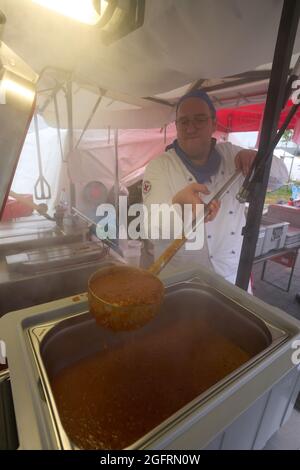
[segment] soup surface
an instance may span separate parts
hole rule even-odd
[[[250,359],[251,355],[215,330],[200,315],[195,324],[184,321],[176,322],[151,334],[142,335],[139,331],[128,336],[123,336],[118,343],[101,345],[101,351],[62,370],[50,380],[62,423],[68,436],[81,449],[122,449],[130,446],[185,405]]]

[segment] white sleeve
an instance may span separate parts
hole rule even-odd
[[[142,190],[143,194],[143,201],[147,208],[150,209],[151,204],[161,204],[163,203],[172,204],[172,199],[175,194],[172,193],[169,183],[169,179],[164,163],[162,159],[158,158],[158,159],[151,161],[147,166],[144,175]]]
[[[268,191],[274,191],[282,186],[287,183],[288,179],[288,173],[287,168],[283,160],[280,159],[273,155],[272,163],[271,168],[268,185]],[[232,160],[232,164],[234,165],[234,161],[237,154],[239,152],[246,149],[230,143],[220,144],[220,146],[227,145],[226,150],[230,150],[226,153],[231,156]]]
[[[146,226],[147,224],[149,233],[153,230],[157,229],[160,234],[162,233],[162,216],[159,207],[152,206],[155,204],[158,205],[165,204],[171,207],[169,208],[177,213],[175,219],[179,222],[178,216],[182,220],[177,211],[176,205],[172,205],[172,200],[175,194],[171,189],[169,182],[169,176],[166,164],[162,158],[159,158],[150,162],[146,168],[144,176],[142,192],[143,190],[143,202],[146,209],[148,218],[144,220]],[[174,228],[171,224],[170,239],[174,238]],[[159,213],[158,217],[155,216]],[[151,220],[151,215],[153,216]]]
[[[242,150],[244,150],[243,148],[236,145],[234,145],[230,142],[223,142],[225,143],[221,143],[217,144],[216,149],[218,151],[223,155],[229,168],[232,173],[235,169],[235,158],[238,153]]]
[[[240,151],[245,150],[250,150],[248,149],[243,148],[245,147],[241,147],[237,145],[233,144],[229,142],[228,144],[230,144],[231,148],[231,152],[234,157],[235,159],[235,157]]]
[[[288,173],[286,165],[285,166],[284,161],[274,155],[273,155],[267,190],[270,191],[274,191],[278,189],[282,186],[287,183],[288,179]],[[235,156],[240,150],[244,150],[243,148],[233,145]]]

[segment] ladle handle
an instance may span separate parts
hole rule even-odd
[[[210,211],[210,205],[213,200],[221,200],[228,190],[237,180],[240,176],[242,170],[236,170],[234,174],[230,178],[221,188],[210,200],[204,207],[204,214],[201,218],[196,221],[194,220],[192,224],[192,228],[190,232],[186,235],[182,234],[181,238],[175,239],[159,257],[148,269],[148,273],[149,272],[157,276],[161,271],[177,252],[185,243],[193,232],[204,220]]]
[[[184,245],[188,238],[188,236],[185,236],[183,232],[181,238],[175,239],[159,257],[148,269],[148,273],[149,272],[157,276],[161,271],[183,245]],[[204,209],[204,215],[201,219],[197,221],[197,226],[202,222],[209,213],[209,202]],[[196,223],[194,229],[196,229]],[[193,221],[192,225],[195,223]]]

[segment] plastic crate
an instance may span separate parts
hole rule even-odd
[[[285,242],[285,247],[295,247],[300,246],[300,228],[297,227],[289,226],[288,229]]]
[[[255,253],[255,257],[257,257],[261,255],[262,253],[264,241],[265,233],[266,230],[265,227],[260,227],[259,233],[257,241]]]
[[[279,222],[275,223],[271,220],[266,217],[262,217],[262,225],[265,229],[265,234],[263,242],[262,253],[260,254],[265,254],[270,251],[280,249],[284,247],[285,242],[289,224],[288,222]]]

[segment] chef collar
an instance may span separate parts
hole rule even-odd
[[[173,143],[167,146],[165,150],[167,151],[173,148],[179,157],[185,166],[194,177],[198,183],[202,184],[206,182],[211,182],[211,176],[216,174],[219,168],[221,161],[221,157],[215,147],[216,143],[216,139],[212,138],[210,151],[209,156],[207,161],[203,166],[195,165],[192,161],[182,149],[179,144],[176,138]]]

